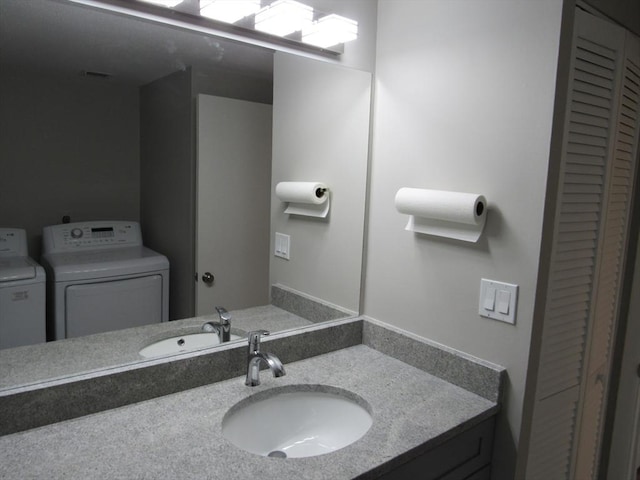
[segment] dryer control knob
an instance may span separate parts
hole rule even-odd
[[[71,230],[71,237],[74,238],[81,238],[83,234],[83,231],[79,228],[75,228]]]

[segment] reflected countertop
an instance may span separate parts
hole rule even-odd
[[[139,355],[139,350],[150,343],[172,336],[200,332],[202,324],[207,321],[217,320],[217,314],[149,325],[145,326],[28,346],[0,350],[0,390],[93,371],[111,367],[137,363],[146,360]],[[313,322],[272,305],[268,305],[232,311],[232,328],[234,333],[242,336],[252,329],[264,329],[276,332],[309,325]]]

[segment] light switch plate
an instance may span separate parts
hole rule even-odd
[[[517,303],[518,285],[511,284],[485,279],[481,279],[481,284],[479,302],[479,314],[480,316],[497,320],[512,324],[515,324]]]
[[[275,235],[275,244],[274,255],[288,260],[290,259],[290,236],[288,235],[276,232]]]

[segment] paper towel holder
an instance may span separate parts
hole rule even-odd
[[[454,239],[474,243],[478,241],[484,229],[487,213],[487,202],[485,197],[479,194],[423,189],[409,188],[403,187],[398,190],[395,199],[395,205],[398,212],[409,215],[409,219],[405,229],[416,233]]]
[[[280,182],[276,185],[275,192],[277,198],[287,205],[283,213],[293,215],[306,216],[320,218],[326,218],[329,212],[330,206],[330,190],[323,182]]]

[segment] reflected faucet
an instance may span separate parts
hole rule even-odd
[[[250,332],[248,336],[249,343],[249,347],[247,371],[245,385],[250,386],[256,386],[260,384],[260,380],[259,376],[260,370],[260,363],[264,361],[271,370],[274,377],[280,377],[286,374],[283,364],[278,357],[270,353],[262,353],[260,350],[260,343],[261,335],[267,336],[271,332],[264,330]]]
[[[202,325],[202,330],[206,332],[216,332],[218,335],[220,343],[229,342],[230,340],[231,322],[231,316],[229,312],[223,307],[216,306],[215,308],[219,316],[219,322],[207,322]]]

